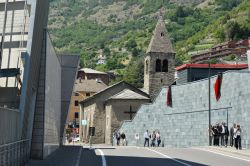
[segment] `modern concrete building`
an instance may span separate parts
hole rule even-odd
[[[208,78],[209,72],[209,64],[185,64],[178,67],[176,67],[177,73],[177,84],[182,84],[199,80],[206,78]],[[211,64],[210,67],[210,76],[212,76],[217,75],[220,71],[220,73],[231,70],[241,70],[246,69],[248,68],[248,64]]]
[[[0,155],[1,161],[0,165],[15,165],[22,164],[30,157],[38,159],[43,159],[59,147],[62,143],[66,119],[68,112],[75,79],[77,74],[77,68],[79,61],[79,56],[75,55],[56,55],[55,51],[50,40],[47,28],[49,0],[0,0],[0,31],[1,38],[0,77],[0,134]],[[11,156],[10,148],[17,152]]]

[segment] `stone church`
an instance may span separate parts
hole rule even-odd
[[[103,90],[89,98],[81,102],[81,108],[80,118],[87,121],[87,124],[81,125],[80,132],[80,136],[83,141],[88,141],[89,135],[89,127],[95,127],[95,136],[93,136],[92,141],[94,143],[103,143],[110,144],[112,140],[112,134],[115,130],[119,130],[122,124],[126,120],[132,120],[132,119],[142,104],[149,103],[154,100],[154,99],[159,92],[162,86],[168,86],[174,83],[175,65],[175,53],[172,46],[170,39],[169,39],[163,18],[160,17],[157,24],[146,54],[144,68],[144,89],[139,89],[135,87],[130,84],[123,81],[109,87]]]

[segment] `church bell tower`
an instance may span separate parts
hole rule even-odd
[[[160,17],[158,21],[149,45],[146,56],[144,64],[144,88],[149,94],[151,98],[152,99],[153,99],[158,95],[160,91],[162,86],[168,86],[173,84],[175,80],[175,53],[172,46],[171,42],[168,36],[164,21],[162,17]]]

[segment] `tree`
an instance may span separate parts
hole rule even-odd
[[[109,48],[105,47],[103,50],[103,54],[106,56],[109,56],[111,52]]]
[[[229,40],[234,40],[238,32],[239,34],[240,30],[240,27],[238,23],[234,21],[229,21],[226,25],[226,30],[225,28],[226,36]]]
[[[132,39],[128,41],[125,46],[126,46],[128,50],[131,50],[137,47],[137,44],[135,40],[133,39]]]
[[[139,50],[136,48],[135,47],[132,51],[132,55],[134,56],[138,56],[139,54]]]
[[[144,57],[137,58],[133,57],[128,66],[125,73],[124,72],[123,80],[128,81],[126,82],[130,83],[138,88],[142,88],[143,87],[144,75]]]

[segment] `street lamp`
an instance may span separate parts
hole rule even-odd
[[[209,111],[208,109],[209,117],[209,146],[213,145],[212,144],[211,131],[211,86],[210,88],[211,82],[210,78],[211,76],[211,67],[210,56],[208,59],[208,69],[209,67],[208,74],[208,101]]]

